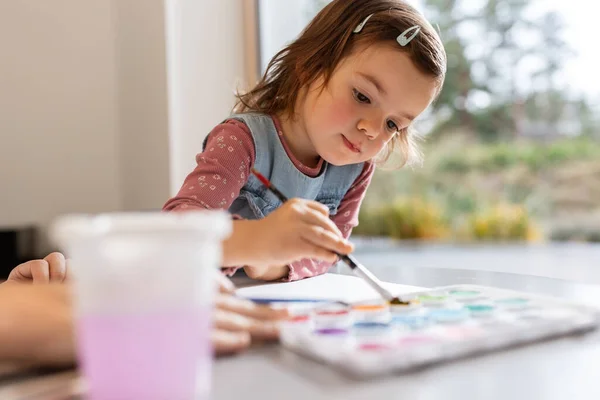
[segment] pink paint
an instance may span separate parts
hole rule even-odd
[[[364,343],[359,346],[360,350],[367,351],[381,351],[390,350],[393,348],[387,345],[376,343]]]
[[[472,338],[480,335],[483,333],[482,330],[474,327],[448,327],[443,330],[442,333],[444,339],[460,340],[465,339]]]
[[[308,322],[310,319],[311,318],[307,315],[296,315],[298,316],[293,316],[288,319],[289,322],[298,323],[304,322]]]
[[[94,315],[81,317],[78,326],[78,336],[81,366],[88,385],[88,399],[93,400],[116,399],[191,399],[205,399],[209,398],[211,358],[210,337],[210,314],[196,309],[143,315]]]
[[[319,310],[321,311],[316,311],[316,315],[321,316],[344,316],[349,315],[349,311],[347,310]]]
[[[407,336],[400,339],[398,343],[401,345],[413,345],[428,344],[436,341],[435,339],[429,336],[426,336],[416,335],[414,336]]]

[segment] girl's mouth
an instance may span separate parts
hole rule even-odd
[[[343,135],[342,134],[342,138],[344,143],[352,152],[359,153],[361,152],[361,150],[359,145],[356,145],[350,141]]]

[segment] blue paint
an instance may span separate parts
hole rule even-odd
[[[463,320],[469,317],[469,312],[464,309],[441,309],[439,310],[435,310],[430,312],[430,317],[436,321],[441,322],[458,322]]]
[[[389,324],[381,322],[358,322],[353,325],[354,328],[375,329],[385,329],[389,327]]]
[[[332,302],[328,300],[312,299],[296,299],[274,298],[244,298],[246,299],[259,304],[283,303],[329,303]]]
[[[419,329],[429,325],[433,322],[430,317],[426,315],[399,315],[393,317],[391,323],[397,325],[401,325],[406,326],[411,329]]]

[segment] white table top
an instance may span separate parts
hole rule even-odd
[[[577,337],[566,338],[445,364],[418,372],[366,381],[351,380],[329,367],[297,355],[275,344],[256,347],[244,354],[217,360],[214,367],[213,400],[246,399],[284,399],[339,400],[390,398],[405,398],[413,400],[444,399],[534,399],[555,400],[576,399],[600,399],[600,332]],[[382,265],[370,268],[380,279],[411,285],[429,287],[466,283],[500,287],[556,296],[600,307],[600,285],[546,277],[485,270],[439,268]],[[35,385],[49,378],[45,376],[32,378],[15,377],[11,380],[0,380],[0,398],[7,400],[25,398],[20,394],[37,389]],[[63,389],[57,389],[49,396],[40,395],[28,398],[38,400],[48,399],[61,400],[78,398],[57,394],[69,392]],[[55,382],[63,382],[63,386],[72,385],[74,374],[68,372],[63,377],[57,375]],[[239,284],[244,287],[248,281],[242,279]],[[3,396],[9,389],[12,397]],[[295,286],[306,286],[310,280]]]

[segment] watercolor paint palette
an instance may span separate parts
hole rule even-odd
[[[487,353],[505,348],[532,343],[545,339],[579,333],[595,329],[600,321],[600,311],[593,308],[569,303],[563,300],[502,289],[472,285],[457,285],[431,289],[404,296],[405,304],[397,305],[376,301],[353,304],[333,303],[317,304],[297,312],[281,327],[281,341],[283,346],[296,352],[332,365],[355,377],[366,377],[406,371],[477,354]]]

